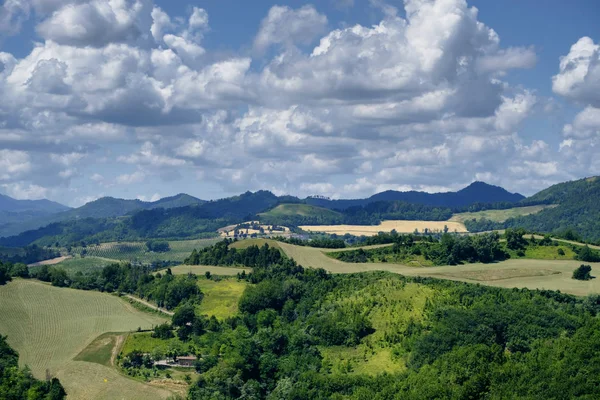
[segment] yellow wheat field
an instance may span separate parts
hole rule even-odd
[[[450,221],[419,221],[397,220],[384,221],[379,225],[370,226],[356,225],[340,225],[300,226],[300,228],[306,231],[319,232],[342,235],[346,234],[370,236],[376,235],[380,232],[390,232],[394,230],[399,233],[412,233],[417,229],[419,233],[423,233],[427,229],[430,231],[437,231],[442,232],[446,225],[449,232],[453,232],[464,233],[468,232],[466,228],[462,222]]]

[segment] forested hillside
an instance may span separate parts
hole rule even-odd
[[[593,177],[585,179],[554,185],[522,201],[520,205],[547,204],[558,204],[557,207],[544,209],[538,213],[521,217],[509,219],[503,223],[495,223],[486,220],[472,221],[466,221],[465,224],[470,231],[483,231],[491,229],[499,229],[511,227],[522,227],[534,232],[555,233],[559,234],[572,230],[583,239],[596,242],[600,240],[600,177]]]
[[[414,191],[402,192],[391,190],[376,194],[366,199],[340,200],[330,200],[319,198],[307,198],[305,201],[310,204],[331,209],[343,210],[352,207],[361,206],[365,206],[371,203],[385,201],[399,201],[409,203],[448,208],[464,208],[476,203],[483,203],[487,204],[496,203],[517,203],[525,197],[517,193],[511,193],[500,187],[487,184],[483,182],[475,182],[457,192],[435,193],[431,193]]]

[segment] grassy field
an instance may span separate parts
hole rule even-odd
[[[388,263],[347,263],[329,257],[320,249],[290,245],[285,243],[278,243],[284,252],[305,267],[323,268],[332,273],[349,273],[380,270],[393,272],[408,276],[424,276],[455,280],[511,288],[522,288],[555,290],[580,296],[600,293],[600,263],[584,263],[592,265],[592,275],[599,278],[588,281],[578,281],[571,278],[573,270],[583,263],[570,259],[561,260],[549,259],[511,259],[502,262],[490,264],[471,264],[454,266],[420,267]],[[557,247],[552,246],[543,251],[557,251]],[[476,275],[477,279],[472,278]]]
[[[69,395],[69,399],[161,399],[170,395],[169,391],[154,387],[125,378],[115,370],[95,362],[78,361],[73,359],[101,335],[107,332],[121,332],[135,330],[139,327],[148,328],[163,321],[161,317],[143,313],[138,311],[117,297],[106,294],[54,287],[34,281],[26,280],[16,280],[0,287],[0,333],[8,336],[8,341],[20,354],[20,362],[30,366],[35,376],[44,380],[47,371],[61,380]]]
[[[359,225],[328,225],[300,226],[301,229],[312,232],[322,232],[330,234],[334,234],[343,235],[348,233],[357,236],[374,236],[381,232],[390,232],[394,230],[399,233],[413,233],[416,229],[420,232],[424,232],[425,228],[431,231],[443,231],[446,226],[450,232],[464,233],[468,231],[462,222],[450,221],[419,221],[397,220],[389,220],[387,221],[382,221],[380,225],[365,226]]]
[[[240,240],[235,242],[230,245],[231,248],[244,249],[251,246],[255,245],[261,248],[264,244],[268,244],[271,247],[277,248],[281,248],[281,242],[275,240],[269,239],[264,239],[250,239]]]
[[[215,238],[213,239],[201,239],[191,240],[169,241],[170,251],[162,253],[148,252],[146,247],[145,242],[116,242],[104,243],[97,245],[88,245],[85,249],[88,256],[124,261],[137,261],[147,263],[158,261],[183,261],[194,249],[198,249],[212,245],[221,239]],[[77,254],[81,254],[84,249],[83,247],[74,247],[72,253]]]
[[[91,272],[95,270],[101,269],[108,265],[112,263],[119,262],[119,260],[88,256],[83,258],[76,256],[77,257],[70,258],[53,265],[53,267],[65,269],[69,273],[74,273],[78,272],[87,273]],[[41,267],[39,266],[30,267],[30,271],[35,271]]]
[[[476,212],[467,212],[455,214],[448,220],[463,223],[467,220],[484,218],[496,222],[503,222],[510,218],[535,214],[546,208],[556,207],[556,205],[538,205],[534,206],[518,207],[502,210],[488,210]]]
[[[314,216],[337,217],[341,216],[341,214],[335,211],[330,210],[325,208],[314,206],[306,204],[281,204],[266,212],[259,214],[260,217],[277,217],[297,215],[302,216]]]
[[[238,302],[248,283],[245,281],[239,281],[234,278],[225,278],[217,281],[213,280],[201,279],[198,280],[198,285],[204,294],[204,298],[198,308],[198,312],[203,315],[214,316],[221,320],[234,315],[238,313]]]

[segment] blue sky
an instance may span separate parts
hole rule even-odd
[[[48,198],[73,206],[107,195],[149,200],[184,192],[206,199],[225,197],[248,190],[268,189],[280,194],[362,197],[387,189],[439,191],[456,190],[478,179],[529,195],[556,182],[600,174],[600,162],[596,156],[600,142],[600,3],[592,0],[557,1],[511,0],[417,0],[395,1],[373,0],[274,1],[204,0],[195,2],[151,0],[5,0],[0,13],[0,192],[19,198]]]

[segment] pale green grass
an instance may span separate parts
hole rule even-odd
[[[317,216],[338,217],[342,215],[338,212],[334,211],[324,208],[310,205],[306,204],[281,204],[266,212],[259,214],[259,216],[264,217],[276,217],[297,215],[302,216]]]
[[[475,282],[492,286],[554,290],[581,296],[593,294],[600,294],[600,263],[584,263],[592,265],[592,275],[599,278],[588,281],[578,281],[571,278],[573,270],[583,263],[581,261],[567,260],[511,259],[502,262],[490,264],[471,264],[454,266],[420,267],[389,263],[348,263],[330,258],[320,249],[292,245],[280,242],[280,246],[287,255],[293,258],[301,265],[305,267],[322,268],[332,273],[350,273],[370,271],[387,271],[408,276],[428,276],[443,279],[460,280],[468,282]],[[501,269],[517,270],[516,276],[507,275],[502,279],[483,279],[475,281],[467,276],[460,276],[460,271],[488,271],[492,276],[496,276]],[[536,270],[550,270],[558,273],[540,276]],[[532,272],[530,276],[523,276],[522,269]],[[556,251],[557,247],[547,247]]]
[[[73,360],[77,355],[100,335],[107,332],[118,332],[135,330],[139,327],[149,328],[163,321],[163,318],[138,311],[117,297],[97,292],[75,290],[66,288],[57,288],[34,281],[26,280],[16,280],[0,287],[0,333],[8,336],[8,343],[19,352],[21,365],[29,365],[37,378],[44,379],[47,371],[60,379],[71,399],[158,399],[167,397],[170,392],[127,379],[114,370],[100,364]]]
[[[121,354],[126,355],[135,350],[145,353],[150,353],[155,349],[159,349],[164,353],[168,351],[171,346],[183,346],[183,343],[176,337],[169,339],[165,339],[153,338],[150,332],[144,332],[142,333],[132,333],[128,335],[121,349]]]
[[[476,212],[467,212],[454,214],[449,221],[452,221],[464,223],[466,220],[479,219],[485,218],[486,219],[497,222],[503,222],[510,218],[535,214],[546,208],[556,207],[556,205],[537,205],[535,206],[518,207],[502,210],[488,210]]]
[[[256,238],[258,239],[247,239],[239,240],[235,242],[230,245],[231,248],[242,249],[247,248],[251,246],[256,246],[261,247],[267,244],[271,247],[280,248],[280,242],[270,239]]]
[[[119,260],[96,257],[89,256],[82,258],[77,256],[66,260],[52,266],[56,268],[61,268],[65,270],[70,273],[74,273],[78,272],[87,273],[102,269],[107,265],[114,263],[118,263]],[[41,267],[31,267],[31,270],[34,271]]]
[[[197,308],[199,313],[204,315],[213,316],[221,320],[234,315],[238,314],[238,302],[241,296],[248,284],[246,281],[239,281],[234,278],[228,278],[215,281],[216,280],[198,279],[198,285],[204,294],[201,304]]]
[[[88,256],[98,257],[124,261],[137,261],[145,263],[149,263],[157,261],[182,261],[191,254],[192,250],[203,248],[217,243],[220,239],[215,238],[211,239],[200,239],[190,240],[168,241],[170,247],[170,251],[162,253],[148,252],[145,243],[147,242],[118,242],[102,243],[98,245],[88,245],[85,249]],[[74,247],[71,252],[79,255],[83,251],[83,247]]]

